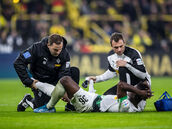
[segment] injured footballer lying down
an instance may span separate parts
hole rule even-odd
[[[140,112],[144,110],[145,106],[146,99],[147,99],[152,97],[152,93],[150,87],[147,82],[147,80],[141,82],[134,86],[132,86],[124,82],[119,82],[117,86],[117,95],[99,95],[93,92],[96,90],[91,90],[91,92],[83,90],[79,85],[72,80],[70,76],[66,76],[62,78],[61,78],[59,82],[54,89],[51,95],[51,98],[49,102],[45,105],[41,107],[34,109],[34,112],[38,113],[49,112],[54,112],[56,111],[54,107],[59,100],[67,93],[69,99],[68,99],[75,108],[77,112]]]

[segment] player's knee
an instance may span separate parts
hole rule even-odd
[[[125,82],[120,81],[117,86],[119,87],[117,88],[123,88],[125,84]]]
[[[75,67],[71,67],[71,71],[73,74],[73,72],[77,74],[80,74],[80,72],[79,68]]]
[[[128,71],[129,70],[125,67],[119,67],[119,74],[122,73],[127,73]]]
[[[66,85],[68,82],[69,84],[69,82],[71,79],[71,77],[67,76],[65,76],[60,79],[60,83],[63,85]]]

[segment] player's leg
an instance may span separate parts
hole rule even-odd
[[[43,92],[45,94],[49,96],[50,98],[51,96],[51,95],[55,87],[54,85],[47,83],[45,83],[38,81],[35,85],[38,90]]]
[[[34,95],[34,99],[33,103],[34,105],[34,109],[42,106],[46,104],[47,104],[51,97],[42,92],[43,91],[33,89],[32,92],[33,90]]]
[[[71,67],[70,70],[71,74],[71,78],[79,85],[80,77],[80,70],[76,67]],[[76,111],[74,106],[69,102],[65,105],[65,111]]]
[[[40,82],[38,81],[35,85],[38,90],[33,90],[35,97],[35,102],[34,100],[35,104],[35,108],[41,107],[42,106],[48,103],[52,94],[52,93],[55,88],[55,86],[51,84]],[[58,92],[61,92],[63,93],[64,90],[58,86],[57,86],[56,90],[58,90]],[[56,93],[58,94],[60,93]]]
[[[33,103],[34,107],[33,109],[40,107],[46,104],[47,104],[47,103],[50,99],[53,89],[54,91],[55,86],[52,85],[47,83],[40,82],[38,81],[35,85],[37,88],[37,90],[35,89],[32,90],[34,94],[34,98]]]
[[[65,93],[65,89],[64,88],[61,84],[60,81],[55,87],[51,95],[51,98],[47,103],[40,107],[35,109],[34,110],[35,113],[39,113],[50,112],[55,112],[56,111],[54,107],[57,102],[63,97]]]
[[[67,76],[63,77],[60,81],[61,83],[64,87],[68,95],[69,99],[71,99],[71,102],[75,107],[78,112],[88,112],[89,110],[89,113],[92,109],[93,102],[94,100],[97,96],[97,94],[88,92],[79,87],[79,85],[73,81],[71,77]]]
[[[60,83],[62,84],[65,89],[65,90],[67,93],[70,100],[73,96],[80,88],[78,84],[72,80],[72,78],[68,76],[66,76],[60,79]]]
[[[65,89],[67,93],[70,100],[72,98],[74,93],[76,93],[79,89],[79,88],[78,84],[74,82],[71,78],[72,77],[66,76],[64,77],[62,77],[59,82],[56,86],[52,93],[52,95],[50,101],[46,104],[48,105],[45,105],[36,109],[34,109],[34,112],[55,112],[54,107],[57,102],[62,98],[60,97],[63,97],[65,93]]]
[[[53,108],[58,101],[64,96],[65,92],[65,90],[61,83],[59,82],[56,86],[52,93],[51,99],[50,100],[47,105],[48,110],[49,109]]]
[[[45,104],[49,101],[51,94],[55,86],[45,83],[39,82],[38,83],[37,81],[36,86],[39,90],[34,90],[34,89],[32,90],[34,94],[34,100],[30,94],[26,94],[22,100],[20,102],[17,107],[17,111],[25,111],[26,108],[31,107],[33,109],[37,108]]]
[[[119,67],[119,80],[123,82],[125,82],[134,86],[135,85],[139,83],[139,82],[143,80],[137,77],[130,71],[126,68],[124,67]]]
[[[52,85],[47,83],[37,82],[36,85],[36,87],[44,93],[49,96],[51,96],[52,92],[53,91],[55,87]],[[71,73],[73,80],[77,83],[79,83],[79,76],[80,72],[79,74],[79,69],[75,67],[71,67]],[[69,111],[70,110],[74,111],[76,109],[69,103],[65,106],[65,110]],[[53,106],[49,106],[49,108],[51,107]],[[41,106],[36,106],[39,107]]]
[[[29,94],[26,94],[19,104],[18,103],[17,110],[18,111],[24,111],[27,109],[25,108],[32,107],[30,108],[34,109],[46,104],[50,99],[51,98],[42,92],[43,91],[35,90],[33,89],[34,98],[31,98],[33,97]]]

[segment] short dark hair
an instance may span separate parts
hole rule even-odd
[[[111,46],[112,44],[113,39],[116,43],[117,42],[122,39],[125,43],[122,33],[121,33],[116,32],[112,34],[110,38],[110,42]]]
[[[63,40],[62,36],[61,36],[57,34],[54,34],[50,35],[48,39],[48,43],[51,45],[54,43],[58,44],[58,45],[62,43],[63,41]]]

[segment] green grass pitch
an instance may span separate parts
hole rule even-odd
[[[172,112],[156,112],[153,104],[160,96],[164,91],[168,91],[168,93],[172,95],[172,78],[168,77],[162,78],[152,78],[152,89],[154,92],[154,96],[147,101],[147,105],[145,111],[140,113],[84,113],[68,112],[64,112],[64,107],[65,103],[61,101],[56,105],[57,113],[44,113],[40,114],[35,112],[34,114],[30,107],[24,112],[17,112],[16,109],[17,105],[26,93],[30,93],[33,95],[29,88],[24,88],[19,80],[0,80],[0,129],[172,129]],[[95,84],[95,88],[99,94],[102,94],[104,91],[118,82],[118,80],[111,80],[109,81]],[[82,79],[81,83],[84,80]]]

